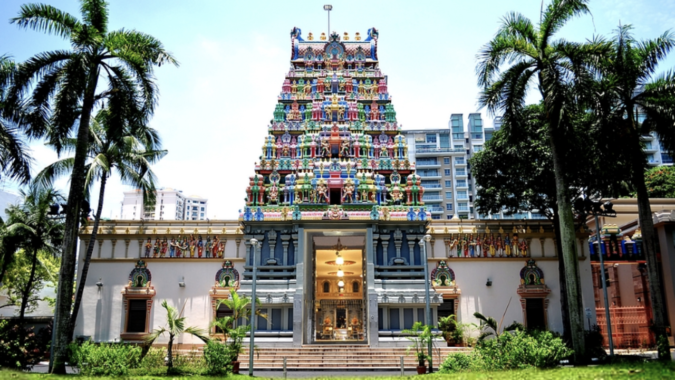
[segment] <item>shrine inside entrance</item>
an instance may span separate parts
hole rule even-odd
[[[314,303],[312,320],[314,327],[311,339],[313,343],[365,343],[367,339],[364,323],[367,319],[367,314],[364,288],[366,288],[364,268],[365,236],[361,235],[353,236],[314,236]]]

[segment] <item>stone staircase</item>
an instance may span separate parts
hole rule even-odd
[[[259,348],[254,355],[254,369],[259,370],[283,370],[283,357],[287,358],[286,367],[288,371],[297,370],[400,370],[400,357],[404,356],[404,369],[415,370],[417,362],[413,354],[406,354],[406,349],[394,347],[388,348],[372,348],[367,346],[349,345],[312,345],[299,348]],[[440,347],[434,350],[434,367],[437,368],[447,355],[454,352],[465,352],[471,349],[461,347]],[[248,349],[239,356],[241,374],[248,369]]]

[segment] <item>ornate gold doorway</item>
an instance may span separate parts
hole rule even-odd
[[[364,267],[364,236],[348,236],[339,238],[331,237],[321,237],[315,238],[314,302],[314,325],[313,342],[318,343],[360,343],[366,341],[366,333],[364,323],[367,319],[367,312],[364,299],[365,276],[363,271]]]

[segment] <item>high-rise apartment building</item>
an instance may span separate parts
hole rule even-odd
[[[185,196],[182,191],[171,188],[164,188],[157,190],[155,208],[145,208],[143,205],[143,196],[141,190],[135,190],[124,193],[124,198],[122,202],[121,215],[120,219],[127,219],[134,220],[138,219],[155,220],[206,220],[208,200],[197,195]]]
[[[416,130],[405,131],[407,138],[411,160],[416,162],[417,172],[422,178],[422,183],[425,189],[424,200],[428,207],[433,219],[451,219],[455,217],[463,219],[488,219],[503,218],[516,219],[541,217],[540,215],[526,212],[509,215],[491,215],[487,216],[479,215],[474,206],[474,202],[476,198],[476,184],[470,172],[469,158],[484,148],[485,143],[491,139],[494,132],[500,129],[502,122],[500,117],[495,118],[492,127],[484,124],[480,113],[470,113],[467,118],[465,127],[463,114],[451,114],[448,129]]]

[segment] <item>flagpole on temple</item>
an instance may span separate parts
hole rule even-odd
[[[328,13],[328,28],[327,35],[330,39],[331,30],[330,32],[330,12],[332,9],[332,5],[328,4],[323,7]]]

